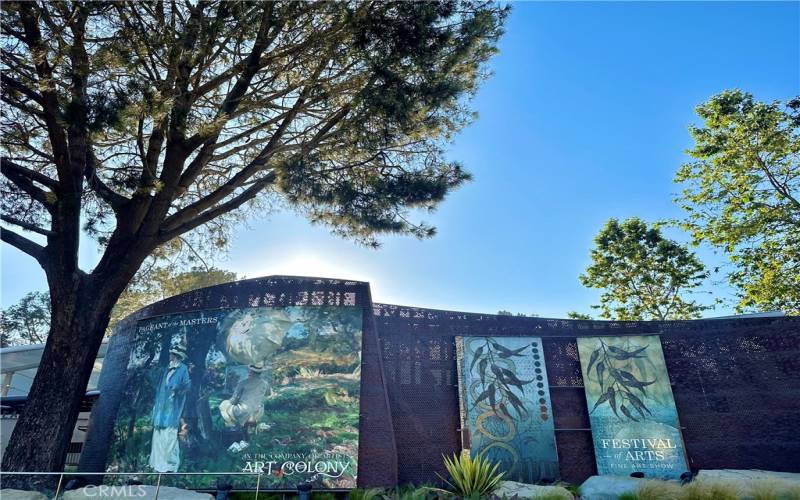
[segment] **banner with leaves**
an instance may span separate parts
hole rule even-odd
[[[505,479],[529,483],[559,479],[559,471],[550,398],[541,339],[534,337],[456,337],[458,364],[463,449],[474,455],[481,454],[500,464],[500,470],[505,471]]]
[[[659,336],[639,336],[578,338],[578,346],[599,474],[626,475],[634,472],[643,472],[647,478],[677,478],[688,469],[674,401]]]

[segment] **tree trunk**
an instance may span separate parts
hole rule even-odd
[[[16,424],[3,456],[2,467],[3,472],[62,472],[66,455],[89,379],[110,318],[112,308],[144,258],[144,253],[108,247],[102,259],[117,262],[114,272],[108,272],[105,266],[99,266],[91,276],[78,271],[71,273],[59,272],[58,266],[44,266],[47,273],[51,297],[51,322],[50,331],[38,369],[29,392],[27,402]],[[5,476],[4,487],[25,487],[37,482],[21,476]]]
[[[102,297],[77,301],[72,311],[64,311],[65,307],[54,307],[51,319],[51,330],[25,406],[17,422],[3,457],[2,468],[4,472],[15,471],[61,471],[86,388],[108,321],[108,314],[104,319],[97,313],[102,310],[110,311],[116,298]]]
[[[183,414],[188,426],[186,440],[188,447],[194,455],[204,450],[209,450],[208,441],[210,437],[205,419],[210,416],[210,410],[207,399],[201,397],[206,381],[206,359],[209,351],[216,339],[216,331],[210,331],[200,335],[192,335],[187,340],[187,357],[189,364],[189,375],[191,382],[190,388],[187,398],[187,404]]]

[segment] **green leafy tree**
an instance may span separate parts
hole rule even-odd
[[[2,332],[2,348],[11,345],[21,345],[39,343],[43,343],[47,337],[50,320],[50,298],[47,292],[34,291],[27,294],[21,298],[19,302],[4,309],[0,315],[0,328]]]
[[[579,278],[586,287],[602,289],[600,304],[591,307],[599,309],[602,318],[622,320],[647,320],[687,319],[700,317],[702,311],[711,307],[684,298],[686,294],[699,287],[708,276],[703,265],[694,254],[681,244],[663,237],[658,227],[651,227],[637,217],[621,221],[611,218],[595,238],[595,247],[591,252],[592,263]]]
[[[413,219],[418,210],[431,210],[470,176],[444,157],[444,144],[473,117],[467,102],[485,75],[484,64],[495,52],[507,8],[486,2],[263,2],[221,1],[127,2],[7,1],[2,3],[2,138],[0,144],[2,175],[2,241],[37,259],[46,274],[53,305],[50,335],[41,361],[51,369],[39,371],[3,457],[3,470],[61,470],[81,399],[114,304],[147,257],[180,238],[203,243],[197,247],[225,246],[232,223],[277,207],[294,209],[337,233],[371,245],[382,232],[431,237],[434,228]],[[102,253],[94,270],[79,269],[78,254],[82,231],[98,240]]]
[[[108,331],[121,319],[149,304],[166,298],[197,289],[233,281],[240,279],[235,272],[225,270],[212,267],[207,268],[193,267],[184,271],[177,271],[173,268],[168,266],[159,266],[151,268],[143,268],[134,278],[120,297],[112,310]]]
[[[583,313],[580,313],[576,311],[569,311],[566,316],[570,319],[585,320],[591,320],[593,319],[591,315]]]
[[[713,97],[695,109],[703,122],[702,126],[689,128],[696,145],[688,152],[695,160],[685,164],[677,172],[676,181],[684,184],[685,188],[677,201],[689,213],[683,225],[691,231],[696,242],[706,242],[723,249],[730,255],[734,268],[729,274],[730,281],[740,292],[737,310],[781,310],[789,314],[800,314],[800,97],[784,103],[778,102],[767,103],[756,101],[751,94],[736,90],[729,90]]]
[[[112,311],[108,334],[116,322],[148,304],[176,295],[200,288],[237,280],[236,273],[212,267],[208,269],[194,268],[180,273],[164,266],[144,270],[137,275],[120,297]],[[47,338],[50,325],[50,296],[48,292],[29,292],[17,303],[3,310],[0,316],[2,346],[44,343]]]
[[[539,315],[535,313],[528,314],[522,313],[512,313],[511,311],[505,310],[499,310],[496,314],[500,316],[506,316],[527,317],[538,317]]]

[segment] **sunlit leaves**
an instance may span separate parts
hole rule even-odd
[[[81,124],[98,159],[94,169],[99,179],[122,196],[147,206],[151,197],[167,198],[167,214],[145,220],[160,222],[222,190],[226,196],[203,205],[217,222],[204,230],[223,241],[233,224],[271,207],[288,205],[341,235],[374,245],[380,233],[399,233],[428,238],[435,229],[412,219],[431,209],[470,177],[459,166],[445,159],[445,143],[473,117],[467,101],[484,76],[483,64],[494,52],[508,10],[503,5],[479,2],[265,2],[261,3],[212,1],[199,3],[97,2],[81,6],[87,16],[85,43],[76,48],[86,51],[89,60],[85,100],[73,99],[70,59],[75,41],[70,35],[73,19],[55,4],[30,4],[38,14],[45,52],[37,55],[12,35],[3,68],[32,88],[52,88],[58,95],[61,126]],[[118,226],[104,198],[87,187],[81,215],[91,235],[104,243]],[[25,123],[24,133],[3,148],[48,151],[47,139],[28,139],[42,129],[35,114],[21,108],[4,126]],[[160,233],[172,237],[194,226],[189,215],[182,214]],[[6,2],[7,26],[20,31],[19,4]],[[38,77],[23,65],[47,60],[54,78]],[[264,51],[251,58],[259,32],[264,35]],[[260,187],[257,196],[243,196],[254,184]],[[187,173],[188,165],[195,161],[200,171]],[[34,170],[50,169],[44,160]],[[244,91],[229,99],[237,85]]]
[[[695,160],[680,167],[675,180],[685,187],[678,202],[688,212],[682,226],[691,231],[696,242],[707,242],[727,252],[733,264],[728,276],[730,281],[739,291],[738,310],[780,310],[792,314],[800,314],[800,188],[800,99],[769,103],[756,101],[751,94],[737,90],[729,90],[714,96],[696,108],[703,124],[689,128],[695,144],[688,152]]]
[[[595,247],[591,252],[592,263],[580,279],[585,286],[602,290],[600,304],[592,307],[600,310],[601,317],[620,320],[667,319],[685,319],[699,317],[701,312],[708,307],[686,298],[686,294],[699,287],[707,276],[704,266],[693,253],[679,243],[665,238],[657,227],[650,227],[638,218],[631,218],[621,222],[611,218],[595,239]]]
[[[48,293],[35,291],[26,294],[15,304],[10,305],[0,312],[0,346],[5,347],[12,345],[21,345],[44,342],[48,333],[50,322],[50,297]]]

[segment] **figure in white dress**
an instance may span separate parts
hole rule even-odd
[[[168,367],[163,372],[158,385],[152,414],[153,428],[149,465],[158,472],[176,472],[180,465],[179,431],[181,418],[191,384],[187,367],[185,363],[186,355],[185,349],[179,346],[170,350],[170,359]]]
[[[222,401],[219,406],[220,413],[227,427],[241,427],[245,429],[257,426],[264,413],[264,400],[270,389],[268,382],[262,377],[265,370],[264,365],[249,365],[248,370],[248,376],[238,383],[231,398]]]

